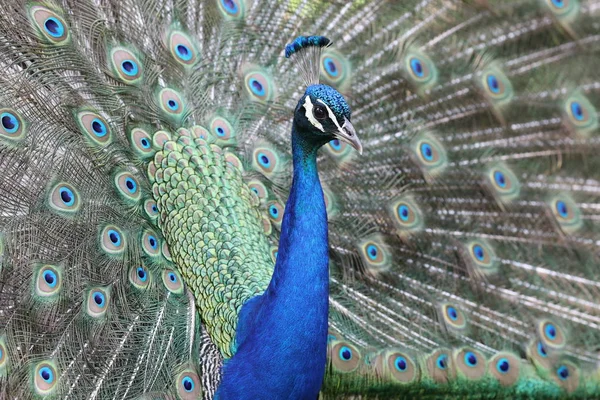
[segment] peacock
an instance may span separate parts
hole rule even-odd
[[[600,0],[1,0],[0,11],[0,399],[228,399],[600,398],[600,160],[596,158],[600,148]]]

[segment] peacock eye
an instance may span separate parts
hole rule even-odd
[[[325,108],[317,105],[313,109],[313,114],[316,119],[321,120],[325,119],[327,115]]]

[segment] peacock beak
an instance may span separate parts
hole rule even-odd
[[[334,136],[339,140],[345,142],[354,148],[362,155],[363,148],[361,143],[356,134],[354,127],[348,119],[344,117],[344,123],[343,125]]]

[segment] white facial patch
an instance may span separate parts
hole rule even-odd
[[[319,102],[325,106],[328,112],[329,117],[334,123],[340,132],[343,134],[344,132],[342,128],[339,124],[336,117],[332,110],[328,107],[329,106],[322,101],[323,100],[318,99],[317,102]]]
[[[325,132],[325,131],[321,123],[314,117],[313,112],[313,105],[310,96],[306,96],[305,101],[303,105],[306,111],[306,116],[311,124],[323,132]]]

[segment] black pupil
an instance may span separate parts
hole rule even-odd
[[[405,370],[406,368],[406,363],[403,359],[399,360],[397,364],[399,369],[401,370]]]
[[[415,69],[417,73],[417,74],[421,74],[423,71],[421,63],[418,60],[415,64]]]
[[[134,66],[132,62],[130,61],[124,61],[122,65],[124,69],[128,72],[131,72],[134,68]]]
[[[334,62],[330,61],[328,62],[328,66],[331,72],[335,73],[337,70],[337,69]]]
[[[219,127],[218,129],[217,127],[217,131],[219,134],[223,134],[224,132],[223,128]]]
[[[252,82],[252,86],[259,92],[263,90],[263,87],[261,83],[255,80]]]
[[[497,79],[494,76],[491,80],[492,88],[496,90],[497,90],[499,86],[498,83]]]
[[[48,31],[54,34],[57,34],[59,29],[57,22],[51,19],[49,19],[45,22],[45,26]]]
[[[192,382],[189,380],[185,380],[183,384],[184,384],[184,388],[188,391],[190,391],[192,388]]]
[[[12,118],[9,116],[6,116],[2,117],[2,124],[4,128],[10,130],[14,129],[15,125],[13,122]]]
[[[54,277],[49,273],[47,274],[45,274],[44,279],[45,277],[45,281],[49,284],[55,283],[54,282]]]
[[[113,232],[112,234],[111,232],[109,236],[112,243],[116,243],[118,242],[118,238],[117,234]]]
[[[94,121],[92,124],[92,127],[94,131],[98,133],[102,133],[102,126],[98,121]]]
[[[477,257],[480,259],[484,257],[483,250],[479,247],[477,247],[475,252]]]
[[[43,370],[41,373],[42,378],[47,381],[50,379],[50,374],[47,370]]]
[[[149,241],[150,245],[153,247],[154,247],[156,243],[154,238],[150,238]]]
[[[97,305],[101,305],[103,301],[103,300],[100,294],[95,294],[94,296],[94,300]]]
[[[144,146],[148,146],[148,143],[147,138],[146,140],[145,138],[141,140],[142,145]]]
[[[315,110],[315,115],[317,118],[321,118],[325,117],[325,110],[321,107],[316,107]]]
[[[475,356],[475,355],[472,354],[468,356],[468,360],[471,365],[475,365],[477,364],[477,360]]]
[[[170,107],[174,108],[176,106],[176,102],[173,100],[169,100],[168,103]]]
[[[278,214],[278,210],[274,207],[272,209],[273,214]]]
[[[61,198],[65,203],[69,203],[72,199],[71,195],[65,190],[63,190],[60,194]]]
[[[188,51],[187,47],[186,47],[182,45],[178,45],[177,47],[178,51],[180,54],[185,56],[188,55],[189,51]]]
[[[175,282],[176,280],[176,276],[174,274],[170,274],[169,277],[172,282]]]
[[[143,279],[145,276],[145,271],[142,269],[138,269],[138,276]]]
[[[134,186],[133,182],[130,180],[129,179],[126,183],[126,185],[129,190],[133,190]]]

